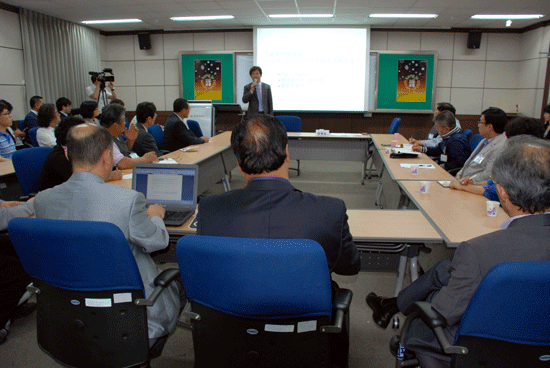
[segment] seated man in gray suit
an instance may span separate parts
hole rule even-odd
[[[143,194],[130,189],[105,183],[111,172],[113,165],[113,145],[111,135],[105,128],[89,124],[84,124],[72,127],[67,136],[67,154],[72,165],[73,175],[64,183],[41,192],[34,199],[36,218],[96,221],[110,222],[118,226],[124,234],[136,260],[144,284],[145,296],[149,297],[154,288],[154,279],[160,272],[149,253],[166,248],[169,241],[169,236],[163,221],[165,210],[160,204],[153,204],[147,208]],[[148,329],[151,353],[151,357],[159,356],[169,334],[175,327],[181,310],[186,300],[182,284],[178,281],[167,288],[152,307],[147,307]]]
[[[138,133],[133,145],[133,149],[140,157],[149,152],[155,152],[158,158],[164,154],[158,149],[154,137],[146,129],[154,123],[157,117],[156,110],[156,106],[151,102],[140,102],[136,108],[136,113],[137,121],[135,125],[138,129]]]
[[[359,254],[350,234],[344,202],[339,199],[304,193],[294,188],[288,179],[289,162],[287,133],[282,123],[271,115],[256,115],[249,120],[241,123],[234,128],[231,138],[232,146],[242,175],[247,183],[245,188],[202,198],[199,205],[197,234],[203,235],[239,237],[244,238],[312,239],[316,241],[324,248],[330,271],[343,275],[354,275],[360,271],[360,261]],[[333,282],[333,290],[338,286]]]
[[[550,260],[550,142],[530,136],[520,135],[509,139],[503,151],[496,160],[492,168],[492,177],[496,183],[496,188],[503,210],[511,217],[500,226],[501,230],[475,238],[460,244],[456,251],[452,261],[444,260],[439,262],[431,269],[402,291],[397,298],[382,298],[371,292],[367,297],[367,303],[374,311],[373,318],[379,326],[386,328],[392,315],[400,311],[404,313],[416,301],[430,300],[433,308],[444,316],[448,326],[444,329],[449,341],[453,341],[461,319],[470,300],[485,274],[496,264],[511,261],[527,261]],[[406,350],[414,351],[422,367],[450,367],[451,356],[444,354],[434,334],[421,319],[414,319],[404,344]]]
[[[485,138],[478,145],[464,164],[463,168],[458,172],[456,177],[463,185],[486,181],[490,178],[492,166],[496,159],[502,151],[507,138],[503,135],[508,120],[505,112],[498,108],[490,108],[483,111],[478,124],[479,134]]]

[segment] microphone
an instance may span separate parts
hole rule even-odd
[[[254,82],[257,83],[258,83],[258,79],[256,78],[254,78]]]

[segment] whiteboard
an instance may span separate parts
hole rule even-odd
[[[244,90],[245,85],[251,83],[251,78],[249,73],[250,69],[254,64],[254,60],[253,53],[249,52],[249,53],[235,53],[236,60],[235,67],[236,82],[235,97],[234,102],[240,104],[242,109],[246,110],[248,106],[248,103],[243,103],[242,98]]]
[[[188,119],[194,120],[198,122],[202,131],[205,136],[209,138],[213,136],[215,132],[214,123],[214,110],[213,106],[211,102],[207,103],[196,102],[189,101],[190,113]],[[185,121],[187,124],[187,119]]]

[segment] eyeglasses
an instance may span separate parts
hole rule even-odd
[[[7,112],[7,113],[0,114],[0,116],[9,115],[13,114],[11,112]]]
[[[486,125],[486,123],[481,122],[483,121],[478,121],[477,125],[479,126],[480,125]]]

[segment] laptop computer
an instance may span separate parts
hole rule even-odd
[[[144,195],[148,205],[157,203],[163,205],[166,210],[164,221],[166,225],[173,226],[178,226],[183,224],[188,218],[194,214],[197,206],[197,197],[198,165],[170,164],[150,164],[140,163],[133,166],[132,189],[136,190]]]

